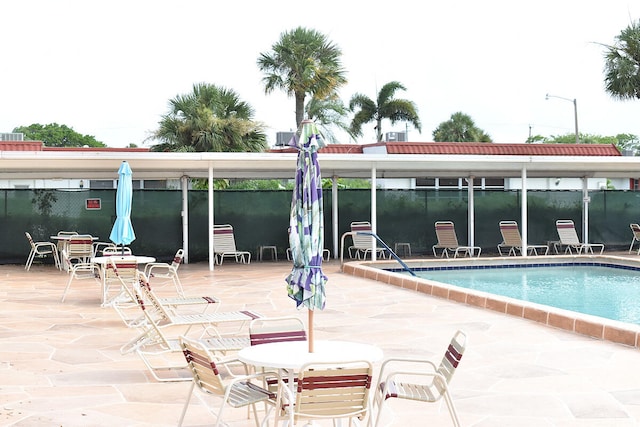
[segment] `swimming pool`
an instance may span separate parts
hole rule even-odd
[[[530,285],[528,275],[525,279],[520,275],[520,294],[509,296],[499,295],[495,289],[490,292],[445,282],[443,278],[436,279],[416,277],[401,273],[397,262],[385,260],[377,261],[355,261],[342,263],[342,272],[388,284],[435,297],[529,320],[584,335],[640,348],[640,322],[632,320],[613,320],[600,313],[596,314],[583,313],[583,307],[598,305],[600,299],[612,311],[616,311],[616,318],[632,318],[640,317],[635,311],[640,310],[633,304],[628,304],[628,298],[637,298],[632,295],[624,297],[613,297],[605,292],[604,297],[586,296],[584,289],[564,298],[554,298],[560,301],[577,301],[579,305],[566,308],[552,306],[558,301],[534,302],[523,299],[522,294],[529,294],[539,292]],[[640,275],[640,258],[609,255],[553,255],[530,257],[500,257],[452,259],[431,259],[411,260],[405,261],[413,271],[434,270],[476,269],[496,269],[504,271],[514,268],[537,268],[542,271],[550,267],[561,267],[575,270],[585,267],[607,267],[619,274],[627,274],[626,269],[634,275]],[[558,293],[557,288],[540,293]],[[625,311],[631,313],[623,316]]]
[[[611,264],[601,265],[580,264],[576,263],[569,265],[552,265],[541,267],[522,266],[505,268],[498,266],[486,268],[432,269],[421,269],[414,272],[420,277],[466,288],[577,312],[640,325],[640,269],[619,267]]]

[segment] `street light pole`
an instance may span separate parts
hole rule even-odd
[[[546,94],[546,101],[550,98],[556,98],[568,101],[573,103],[574,107],[574,111],[575,131],[575,140],[576,144],[579,144],[578,118],[577,107],[577,102],[576,98],[572,99],[567,98],[563,97]]]

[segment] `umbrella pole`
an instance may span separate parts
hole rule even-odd
[[[308,341],[309,349],[309,353],[313,353],[314,351],[314,341],[313,322],[313,318],[314,310],[308,309],[308,327],[309,337]]]

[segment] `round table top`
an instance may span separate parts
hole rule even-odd
[[[246,347],[239,351],[238,358],[243,362],[255,366],[284,369],[298,369],[306,363],[319,362],[339,362],[351,360],[366,360],[370,362],[374,362],[382,359],[383,353],[381,349],[373,345],[347,341],[321,340],[314,340],[314,353],[309,353],[309,343],[305,341],[293,341],[269,343]]]
[[[90,258],[92,263],[102,264],[106,264],[111,260],[109,259],[113,259],[117,262],[120,261],[129,260],[134,258],[138,264],[143,264],[155,262],[157,260],[153,257],[148,256],[126,255],[123,256],[119,255],[113,255],[109,256],[102,256]]]
[[[87,235],[54,235],[50,236],[50,239],[55,240],[72,240],[70,239],[74,237],[76,238],[81,237],[79,238],[90,237]],[[90,236],[93,241],[95,241],[99,239],[97,236]]]

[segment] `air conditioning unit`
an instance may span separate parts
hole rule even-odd
[[[24,139],[24,134],[22,133],[0,133],[0,141],[23,141]]]
[[[406,142],[406,132],[387,132],[385,135],[385,140],[388,142]]]
[[[276,135],[276,146],[287,146],[289,142],[294,135],[296,133],[292,132],[277,132]]]

